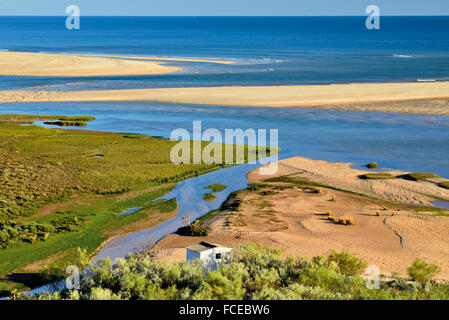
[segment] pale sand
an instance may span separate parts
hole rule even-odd
[[[300,157],[293,157],[291,158],[279,161],[279,171],[276,175],[284,175],[301,173],[301,177],[330,186],[357,193],[361,193],[375,198],[399,203],[408,204],[431,206],[430,201],[441,200],[445,200],[449,201],[449,190],[438,186],[437,183],[448,180],[443,178],[417,182],[398,178],[398,179],[373,180],[361,179],[360,176],[374,171],[370,170],[360,170],[352,168],[350,163],[334,163]],[[254,181],[266,178],[258,174],[259,168],[248,174],[249,180]],[[386,170],[382,172],[386,172],[398,176],[408,173],[398,170]]]
[[[36,53],[14,52],[0,52],[0,75],[17,76],[45,76],[54,77],[58,76],[63,77],[108,76],[131,75],[143,75],[162,74],[174,72],[182,70],[182,68],[165,66],[158,62],[124,60],[99,57],[68,54],[52,54]]]
[[[183,237],[175,234],[169,235],[163,239],[155,246],[155,250],[159,250],[159,259],[165,261],[185,261],[185,247],[200,241],[218,243],[230,247],[249,242],[254,242],[285,250],[289,254],[310,257],[327,254],[334,250],[343,250],[366,260],[371,264],[378,266],[382,274],[389,275],[396,270],[405,276],[407,267],[418,257],[441,266],[441,272],[436,278],[449,280],[449,245],[447,234],[449,227],[449,216],[434,216],[431,212],[418,214],[404,206],[325,188],[318,194],[300,188],[280,190],[276,194],[261,196],[259,191],[241,191],[237,197],[241,202],[238,211],[222,211],[206,223],[210,231],[208,237]],[[426,201],[421,192],[437,192],[425,182],[388,183],[374,182],[367,187],[366,182],[361,180],[357,185],[355,178],[361,171],[348,168],[348,164],[336,164],[296,157],[280,161],[280,169],[276,176],[288,175],[311,178],[318,182],[343,188],[352,188],[356,191],[362,192],[374,189],[370,193],[386,199]],[[344,226],[328,221],[324,213],[330,211],[335,218],[352,216],[355,226]],[[258,175],[258,169],[247,175],[251,183],[260,182],[268,177]],[[282,183],[271,183],[275,185],[286,185]],[[378,210],[382,216],[375,216]],[[336,200],[330,201],[334,195]]]
[[[358,110],[367,111],[438,114],[449,115],[449,82],[435,82],[433,83],[384,83],[362,84],[317,85],[305,86],[263,86],[253,87],[249,86],[177,88],[81,91],[60,92],[62,91],[36,92],[6,91],[0,92],[0,102],[66,101],[144,101],[229,106],[264,107],[318,107],[328,109]],[[158,66],[164,69],[169,67]]]

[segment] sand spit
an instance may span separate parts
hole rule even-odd
[[[182,68],[165,66],[159,62],[124,60],[82,55],[64,54],[28,53],[24,52],[0,52],[0,75],[15,76],[36,76],[59,77],[76,77],[99,76],[138,75],[164,74],[182,70]]]
[[[68,101],[146,101],[208,105],[258,107],[316,107],[326,109],[355,110],[366,111],[435,114],[449,115],[449,82],[436,82],[432,83],[386,83],[288,86],[249,86],[176,88],[79,91],[64,92],[58,91],[47,91],[44,96],[39,92],[13,91],[0,91],[0,102]],[[120,60],[105,60],[110,63],[146,63],[150,62]],[[165,68],[172,68],[155,64],[154,68]],[[77,69],[70,72],[83,72]],[[84,58],[88,59],[105,59],[103,58]],[[0,65],[0,71],[4,67]]]

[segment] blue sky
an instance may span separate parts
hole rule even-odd
[[[67,5],[74,4],[79,6],[82,15],[144,15],[148,16],[185,15],[189,16],[214,15],[241,15],[245,16],[260,15],[297,15],[301,16],[320,15],[365,15],[365,8],[369,5],[374,4],[380,7],[382,15],[449,15],[449,0],[320,0],[124,0],[0,0],[0,15],[65,15],[65,9]]]

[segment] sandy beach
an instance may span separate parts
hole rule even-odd
[[[27,53],[25,52],[0,52],[0,75],[15,76],[34,76],[57,77],[76,77],[99,76],[138,75],[164,74],[182,70],[182,68],[165,66],[160,63],[162,62],[125,60],[83,55],[61,54]]]
[[[113,58],[124,59],[143,60],[166,61],[190,62],[208,63],[223,64],[233,64],[236,62],[228,60],[205,59],[184,58],[162,57],[152,57],[136,56],[132,56],[110,55],[98,55],[88,54],[84,54],[81,56],[92,57],[98,57]]]
[[[185,257],[185,247],[200,241],[206,241],[231,247],[248,242],[254,242],[278,248],[284,249],[285,253],[309,257],[329,253],[333,250],[344,251],[365,259],[372,265],[378,266],[382,274],[387,276],[396,271],[406,276],[406,270],[417,257],[438,264],[441,268],[441,273],[436,278],[449,280],[449,265],[447,261],[449,246],[446,239],[449,228],[449,217],[424,211],[419,212],[401,204],[404,200],[416,203],[425,203],[431,196],[426,194],[440,195],[440,188],[445,196],[449,196],[449,191],[438,187],[429,181],[415,182],[398,179],[394,181],[366,181],[357,177],[363,170],[350,169],[349,164],[318,161],[297,157],[280,161],[280,170],[275,176],[288,176],[294,178],[305,178],[320,183],[356,192],[365,192],[379,199],[370,198],[329,188],[321,188],[319,193],[312,192],[305,187],[293,186],[283,182],[270,182],[268,187],[257,190],[245,190],[240,192],[233,201],[239,202],[238,209],[222,211],[205,223],[210,231],[207,237],[185,237],[174,234],[167,236],[156,245],[155,249],[161,261],[182,261]],[[327,220],[327,211],[337,218],[352,217],[355,225],[349,226],[339,225]],[[251,183],[265,183],[266,176],[260,176],[257,169],[247,175]]]
[[[315,107],[329,109],[369,111],[449,115],[449,82],[435,82],[433,83],[380,83],[358,84],[319,85],[303,86],[248,86],[177,88],[76,91],[65,92],[59,91],[34,92],[20,91],[0,91],[0,102],[69,101],[148,101],[172,103],[230,106],[261,107]],[[154,68],[169,68],[155,64]],[[130,63],[133,61],[118,61],[117,63]],[[134,61],[136,63],[151,63]],[[100,58],[85,58],[89,59],[102,59]]]

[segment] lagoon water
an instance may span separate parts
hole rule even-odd
[[[147,76],[60,78],[0,76],[0,90],[78,90],[233,85],[323,84],[359,82],[392,82],[425,80],[449,80],[449,17],[381,17],[382,30],[368,31],[365,27],[365,17],[283,17],[233,17],[177,17],[152,18],[136,17],[81,17],[81,30],[73,31],[65,30],[65,17],[0,17],[0,50],[60,53],[79,53],[206,58],[236,61],[233,65],[178,62],[169,64],[182,66],[186,70],[171,74]],[[330,161],[351,162],[356,168],[374,160],[384,167],[410,171],[428,171],[449,178],[449,117],[437,116],[349,111],[321,110],[309,108],[255,108],[204,106],[142,102],[55,102],[51,103],[0,103],[0,113],[91,115],[98,118],[85,129],[122,132],[133,132],[156,136],[169,137],[171,131],[178,128],[192,129],[192,121],[202,121],[203,128],[229,129],[279,129],[280,158],[299,156]],[[232,191],[245,188],[247,184],[245,175],[255,165],[242,165],[221,170],[180,182],[175,190],[164,198],[177,197],[180,209],[177,217],[157,227],[114,240],[104,247],[96,259],[123,256],[158,240],[167,233],[173,232],[182,224],[181,216],[198,217],[219,206]],[[223,182],[229,187],[219,193],[217,199],[211,203],[201,200],[206,184]]]

